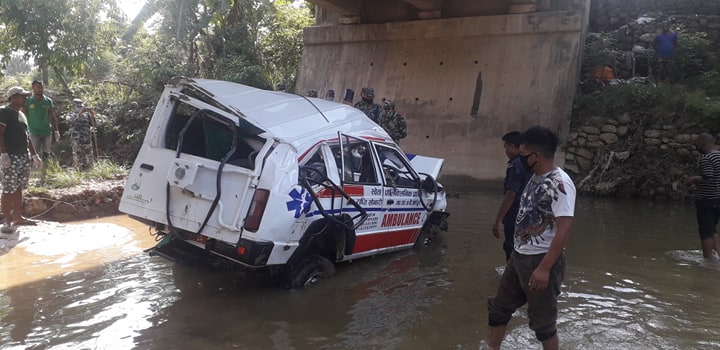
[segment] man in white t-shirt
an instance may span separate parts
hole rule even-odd
[[[564,276],[565,266],[564,252],[569,236],[573,217],[576,191],[573,182],[565,172],[554,165],[554,157],[559,141],[558,136],[552,131],[544,127],[534,126],[521,135],[520,155],[525,166],[532,175],[522,194],[519,211],[516,220],[514,240],[514,250],[504,271],[495,297],[488,300],[488,328],[487,344],[490,349],[499,349],[504,337],[507,325],[516,309],[527,303],[529,326],[534,332],[545,350],[560,348],[556,328],[557,314],[557,299]]]

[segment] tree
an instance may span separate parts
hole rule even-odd
[[[267,26],[262,32],[260,40],[260,46],[266,71],[273,84],[284,83],[290,90],[294,89],[303,49],[303,28],[314,24],[314,18],[310,8],[304,2],[296,5],[293,1],[285,0],[275,0],[273,4],[275,11]]]
[[[4,30],[0,32],[0,54],[3,58],[3,64],[7,64],[13,51],[23,52],[26,58],[32,57],[42,70],[44,83],[48,83],[48,67],[52,67],[61,78],[63,72],[79,73],[87,60],[98,52],[114,47],[114,40],[125,26],[125,19],[117,7],[115,1],[93,0],[68,0],[62,1],[48,0],[19,1],[15,0],[0,0],[0,23],[3,23]]]

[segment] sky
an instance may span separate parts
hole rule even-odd
[[[129,20],[132,20],[137,14],[145,3],[145,0],[117,0],[118,6],[124,11],[127,16]]]

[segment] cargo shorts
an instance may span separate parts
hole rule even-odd
[[[562,254],[552,267],[549,274],[549,279],[547,288],[541,291],[530,291],[528,286],[530,278],[533,272],[543,259],[546,254],[532,255],[523,255],[514,251],[511,256],[501,278],[495,297],[488,299],[489,324],[491,327],[507,325],[515,311],[526,303],[528,304],[527,311],[529,322],[529,328],[533,330],[539,338],[544,335],[556,333],[557,309],[557,302],[565,272],[565,258]]]

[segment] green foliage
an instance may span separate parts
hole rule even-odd
[[[690,33],[678,32],[679,44],[676,50],[673,62],[673,67],[676,77],[675,81],[694,77],[700,75],[710,67],[714,66],[717,62],[717,54],[711,50],[711,42],[706,38],[707,34],[700,32]]]
[[[53,159],[48,161],[46,179],[42,187],[50,189],[66,188],[76,186],[88,181],[97,181],[117,179],[128,175],[129,169],[125,166],[107,160],[101,159],[97,161],[93,168],[83,171],[77,171],[73,169],[63,169],[57,160]]]
[[[270,19],[266,30],[262,32],[260,40],[260,47],[268,76],[274,86],[282,82],[292,91],[295,85],[303,48],[302,33],[304,27],[313,25],[314,18],[309,7],[304,3],[299,6],[294,5],[292,1],[282,0],[277,0],[272,3],[275,8],[275,15]]]
[[[585,79],[592,77],[594,68],[600,66],[605,66],[614,67],[619,52],[615,47],[616,42],[609,34],[604,33],[600,34],[596,34],[588,37],[584,48],[582,60],[582,71]]]
[[[705,91],[707,95],[716,97],[720,96],[720,71],[716,69],[704,72],[688,81],[688,84],[694,88],[700,90]]]
[[[32,57],[41,65],[48,65],[58,70],[79,73],[87,60],[96,53],[113,47],[114,41],[123,25],[120,21],[119,12],[113,1],[91,0],[68,0],[64,1],[46,0],[24,1],[0,0],[0,23],[4,24],[4,30],[0,32],[0,54],[4,59],[4,63],[8,62],[11,53],[18,50],[24,52],[26,57]]]

